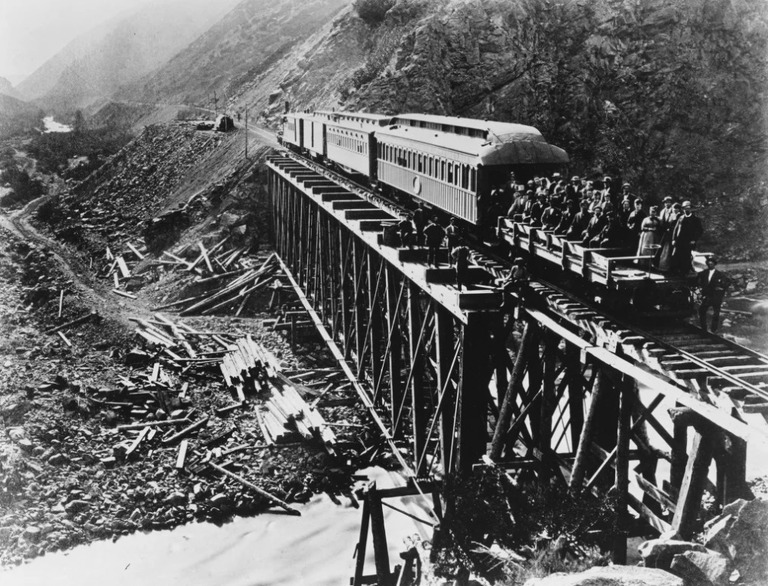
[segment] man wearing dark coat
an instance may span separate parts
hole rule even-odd
[[[415,231],[416,245],[421,247],[424,243],[423,238],[424,229],[427,223],[427,219],[426,212],[421,204],[419,204],[418,208],[413,212],[412,217],[413,226]]]
[[[701,236],[703,232],[703,227],[700,219],[692,213],[692,205],[690,201],[684,201],[682,206],[683,212],[677,220],[672,233],[672,250],[671,267],[672,271],[683,275],[688,274],[691,270],[691,258],[693,248],[696,242]]]
[[[432,219],[425,229],[424,233],[426,244],[428,250],[427,255],[427,260],[428,264],[437,266],[439,249],[443,242],[446,233],[444,228],[440,225],[437,217],[433,217]]]
[[[715,268],[717,261],[714,256],[710,256],[707,260],[707,268],[697,274],[697,285],[701,291],[701,303],[698,310],[700,327],[704,330],[707,330],[706,318],[707,314],[707,310],[711,307],[713,311],[712,316],[711,331],[715,332],[719,325],[719,318],[720,310],[726,291],[730,284],[730,280],[726,274],[720,271]]]

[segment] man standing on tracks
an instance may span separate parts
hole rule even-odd
[[[426,227],[424,231],[425,240],[427,248],[427,261],[429,265],[437,266],[438,262],[438,251],[443,242],[446,233],[444,228],[440,225],[437,217],[433,217],[430,222]]]
[[[711,330],[713,333],[718,329],[720,309],[727,289],[730,284],[730,280],[726,274],[716,269],[717,260],[714,256],[710,256],[707,260],[707,268],[697,274],[697,285],[701,291],[701,303],[698,310],[700,327],[706,331],[707,327],[706,319],[708,308],[713,308]]]
[[[449,260],[450,265],[453,266],[454,262],[453,256],[453,252],[459,241],[459,228],[456,224],[455,218],[451,217],[449,224],[445,230],[447,241]]]
[[[426,212],[420,203],[418,207],[413,213],[412,220],[415,231],[416,243],[417,246],[423,246],[424,242],[423,237],[425,228],[427,221]]]
[[[457,288],[461,291],[464,285],[468,285],[469,261],[469,256],[470,252],[468,247],[462,245],[455,248],[452,255],[456,268],[456,282]]]

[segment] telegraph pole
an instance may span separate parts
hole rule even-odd
[[[219,115],[218,114],[217,107],[218,99],[216,94],[216,90],[214,90],[214,98],[213,96],[214,108],[215,116]]]
[[[247,160],[248,156],[248,108],[246,104],[245,109],[245,157]]]

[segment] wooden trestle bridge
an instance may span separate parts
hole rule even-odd
[[[557,474],[574,489],[613,494],[619,507],[620,529],[613,548],[616,563],[626,560],[626,537],[674,531],[688,537],[706,489],[722,504],[750,495],[745,479],[748,441],[768,442],[768,357],[682,324],[647,333],[629,328],[544,283],[532,282],[530,294],[514,316],[502,306],[502,293],[488,284],[507,267],[478,253],[474,258],[469,289],[457,290],[451,267],[428,268],[424,250],[384,246],[383,229],[399,220],[395,212],[364,193],[302,161],[279,153],[268,160],[270,189],[273,197],[276,249],[306,309],[351,380],[409,480],[409,486],[391,491],[371,489],[365,504],[354,584],[393,584],[382,513],[382,499],[401,494],[433,494],[436,523],[442,509],[434,476],[465,472],[491,461],[513,478],[524,470],[546,478]],[[364,552],[369,527],[373,537],[377,576],[364,577]],[[513,335],[516,318],[523,337]]]

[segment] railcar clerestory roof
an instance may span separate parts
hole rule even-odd
[[[484,139],[493,142],[507,142],[511,140],[526,140],[540,142],[547,142],[536,128],[522,124],[465,118],[422,114],[400,114],[392,118],[392,124],[413,127],[425,128],[462,136],[471,136]]]
[[[402,125],[394,124],[376,131],[376,135],[380,140],[407,148],[418,148],[427,152],[449,157],[453,154],[460,154],[462,159],[468,162],[467,156],[479,165],[548,164],[560,165],[569,163],[568,155],[563,149],[549,144],[535,128],[523,125],[491,122],[501,134],[489,129],[493,136],[486,139],[478,136],[455,133],[418,126]],[[468,120],[479,125],[482,121],[441,117],[426,116],[432,119],[439,118],[447,120]]]
[[[321,110],[314,113],[315,115],[329,120],[336,123],[343,123],[347,126],[351,124],[359,124],[361,127],[366,125],[385,126],[390,124],[391,116],[362,112],[344,112]]]

